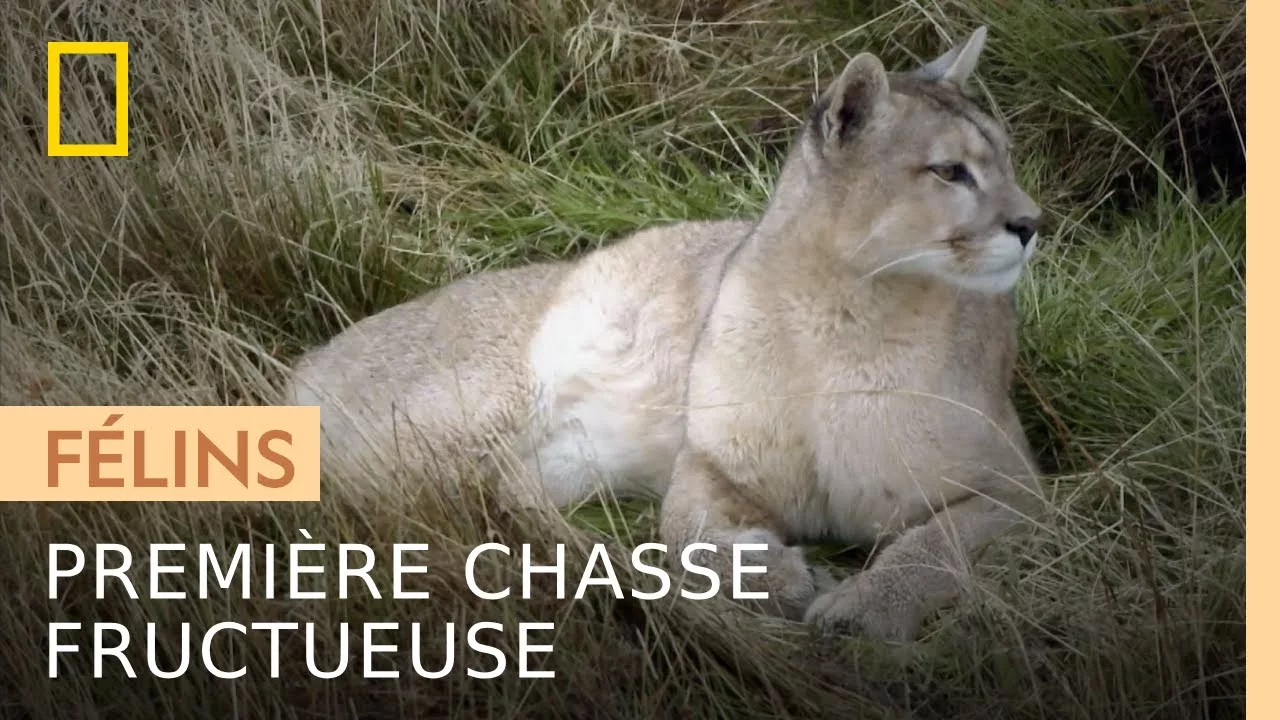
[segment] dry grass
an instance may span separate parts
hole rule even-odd
[[[7,149],[0,193],[0,399],[6,404],[232,404],[258,402],[296,353],[362,316],[466,272],[586,251],[631,229],[667,219],[748,215],[760,210],[785,142],[814,90],[855,51],[869,46],[895,65],[931,53],[981,20],[992,26],[981,77],[1016,134],[1024,177],[1056,220],[1019,298],[1025,320],[1019,403],[1047,467],[1056,514],[1029,542],[994,549],[982,593],[936,619],[920,643],[904,651],[810,637],[805,627],[749,617],[720,603],[616,601],[597,587],[583,602],[475,600],[461,584],[465,550],[479,542],[532,543],[544,561],[553,542],[567,543],[571,568],[583,564],[589,542],[611,542],[619,559],[651,533],[652,507],[593,508],[571,517],[496,517],[478,497],[389,499],[373,508],[330,496],[317,507],[11,505],[0,510],[8,601],[0,615],[0,711],[11,717],[482,717],[793,717],[1224,717],[1243,712],[1243,351],[1244,347],[1243,6],[1219,0],[1168,3],[1110,0],[1031,4],[984,0],[838,2],[371,0],[367,3],[71,0],[56,5],[18,0],[0,33],[0,129]],[[275,619],[317,623],[320,668],[336,663],[338,622],[423,622],[425,667],[439,666],[445,623],[555,621],[554,680],[444,678],[318,681],[306,671],[303,635],[285,636],[279,680],[262,680],[271,656],[264,636],[214,647],[219,659],[248,663],[251,677],[220,681],[195,668],[179,680],[152,680],[137,653],[138,679],[92,678],[89,656],[71,658],[59,681],[48,680],[45,629],[49,621],[124,622],[140,647],[148,621],[157,623],[165,669],[175,658],[180,625]],[[304,528],[327,546],[362,541],[377,549],[384,580],[392,542],[429,542],[431,600],[285,600],[222,594],[206,601],[133,601],[78,578],[57,602],[45,599],[48,542],[122,542],[139,555],[153,542],[290,544]],[[131,155],[125,159],[45,158],[43,42],[54,39],[131,41]],[[70,62],[63,68],[65,140],[101,139],[110,101],[109,66]],[[518,578],[518,564],[491,561],[481,574]],[[492,658],[462,654],[457,667],[491,668]]]

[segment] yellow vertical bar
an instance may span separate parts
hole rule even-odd
[[[47,153],[53,154],[60,145],[60,71],[61,51],[53,47],[51,42],[47,55]]]
[[[115,141],[117,155],[128,156],[128,117],[129,113],[128,48],[126,43],[121,43],[115,56],[116,66],[116,136]]]

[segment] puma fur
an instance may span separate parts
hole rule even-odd
[[[742,577],[748,590],[767,590],[766,609],[819,626],[897,642],[915,639],[926,616],[961,592],[968,564],[986,543],[1017,528],[1041,502],[1037,472],[1009,394],[1017,346],[1013,288],[1035,247],[1041,210],[1018,185],[1004,129],[965,94],[987,34],[983,28],[922,68],[891,73],[869,52],[856,55],[819,97],[797,135],[767,207],[759,220],[685,221],[646,229],[576,260],[473,274],[360,321],[299,360],[285,401],[322,407],[323,466],[377,491],[393,466],[416,468],[448,486],[476,470],[498,479],[509,501],[571,505],[602,490],[617,496],[648,492],[661,496],[660,535],[673,558],[695,541],[723,548],[697,561],[726,572],[734,543],[765,543],[768,551],[743,555],[769,571]],[[868,568],[837,584],[807,565],[801,546],[822,539],[882,547]]]

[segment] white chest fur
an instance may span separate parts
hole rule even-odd
[[[901,317],[878,315],[872,307],[860,315],[817,305],[799,294],[786,297],[752,295],[746,286],[729,279],[691,375],[689,429],[690,442],[708,454],[723,472],[772,513],[783,530],[798,540],[836,537],[866,543],[924,519],[933,509],[973,492],[974,480],[994,462],[1007,462],[1008,453],[989,454],[999,431],[995,416],[1003,412],[1001,394],[992,392],[992,369],[963,359],[971,350],[934,315],[923,312]]]
[[[895,533],[926,518],[931,511],[973,491],[973,480],[983,471],[980,447],[989,447],[989,408],[976,406],[977,398],[946,390],[945,383],[934,383],[926,376],[913,378],[920,382],[879,383],[880,388],[857,388],[853,372],[829,376],[808,410],[806,442],[812,449],[813,465],[810,480],[814,488],[802,496],[823,500],[821,505],[794,514],[789,523],[795,532],[812,535],[832,535],[869,543],[882,533]]]

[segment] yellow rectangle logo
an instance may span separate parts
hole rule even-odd
[[[128,156],[128,117],[129,113],[128,54],[128,42],[66,42],[52,41],[47,43],[47,156]],[[62,144],[61,139],[61,113],[60,82],[61,58],[65,55],[85,55],[90,54],[108,54],[114,56],[115,64],[116,103],[115,112],[115,142],[108,144]]]
[[[320,408],[308,406],[0,406],[0,457],[5,458],[0,481],[0,501],[318,501],[320,496]]]

